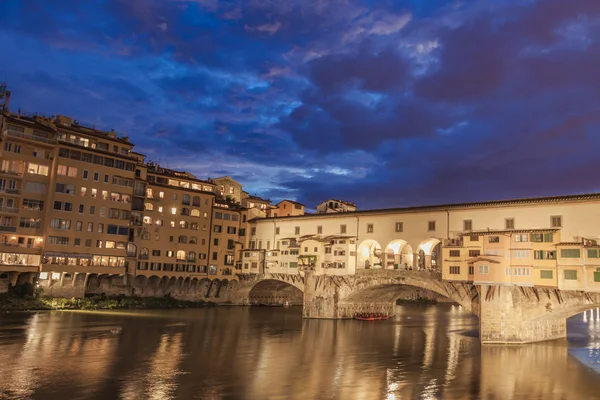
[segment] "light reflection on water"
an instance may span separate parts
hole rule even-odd
[[[58,312],[0,315],[0,398],[5,399],[182,399],[462,399],[600,399],[600,318],[595,314],[575,317],[568,322],[569,339],[523,346],[481,346],[472,333],[477,328],[478,320],[454,306],[398,306],[394,320],[378,322],[302,320],[300,308],[213,308],[209,309],[91,313]]]

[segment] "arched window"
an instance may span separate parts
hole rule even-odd
[[[198,196],[194,196],[192,199],[192,205],[195,206],[200,206],[200,197]]]
[[[178,242],[181,243],[187,243],[187,237],[183,235],[181,235],[180,237],[179,235]]]
[[[184,229],[188,229],[188,222],[186,221],[180,221],[180,228]]]
[[[188,208],[182,208],[181,213],[181,215],[185,216],[189,216],[190,214],[190,212]]]
[[[150,232],[146,231],[143,231],[141,234],[141,239],[146,240],[150,240]]]
[[[149,216],[144,216],[143,219],[143,223],[145,224],[152,225],[152,218]]]
[[[128,257],[135,257],[137,252],[137,246],[133,243],[129,242],[127,245],[127,253],[126,253]]]
[[[140,258],[145,258],[147,259],[149,255],[149,250],[146,248],[141,248],[140,251]]]
[[[148,211],[153,211],[153,204],[148,202],[146,202],[145,205],[145,210]]]
[[[190,196],[186,194],[185,193],[182,197],[182,204],[185,205],[190,205]]]
[[[188,261],[192,262],[196,260],[196,253],[192,251],[188,252],[187,262]]]
[[[191,237],[190,238],[189,243],[192,244],[197,244],[197,237],[193,236]]]
[[[181,250],[178,250],[180,251],[177,251],[176,258],[178,260],[185,260],[186,256],[186,255],[185,251]]]
[[[198,209],[192,209],[191,212],[191,216],[198,217],[200,216],[200,213]]]

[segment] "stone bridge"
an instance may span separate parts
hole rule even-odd
[[[525,343],[566,337],[566,318],[600,306],[600,293],[595,293],[531,287],[488,285],[476,285],[469,283],[442,282],[440,274],[434,272],[399,270],[364,270],[350,276],[317,275],[310,270],[300,274],[238,274],[239,284],[229,294],[233,304],[249,304],[255,290],[264,285],[271,285],[261,296],[266,297],[270,294],[281,299],[289,297],[289,290],[302,294],[303,314],[305,318],[339,319],[350,318],[357,312],[375,312],[393,315],[396,301],[407,286],[431,291],[460,305],[467,311],[479,317],[480,323],[480,338],[483,343]],[[282,295],[287,290],[288,294]]]

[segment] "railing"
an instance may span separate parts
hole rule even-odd
[[[39,244],[22,244],[16,243],[0,242],[0,246],[12,247],[19,248],[24,248],[41,249],[43,245]]]
[[[0,212],[5,213],[18,213],[18,208],[10,207],[0,207]]]
[[[18,195],[21,195],[21,190],[19,189],[15,189],[4,187],[0,187],[0,192],[2,193]]]
[[[17,228],[13,226],[1,226],[0,224],[0,232],[16,232]]]
[[[23,175],[23,173],[22,172],[7,170],[1,170],[0,168],[0,174],[8,175],[12,176],[16,176],[18,177]]]
[[[57,140],[55,139],[42,137],[40,136],[29,134],[8,129],[8,130],[5,131],[5,135],[13,136],[41,142],[51,144],[56,144]]]

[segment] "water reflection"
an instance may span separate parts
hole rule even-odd
[[[595,313],[569,320],[569,340],[522,346],[480,346],[478,339],[463,333],[477,328],[477,320],[456,306],[399,307],[394,321],[377,322],[302,320],[299,308],[230,308],[151,312],[2,314],[0,321],[0,398],[15,399],[191,399],[479,399],[600,399],[600,380],[592,368],[600,368],[600,320]]]

